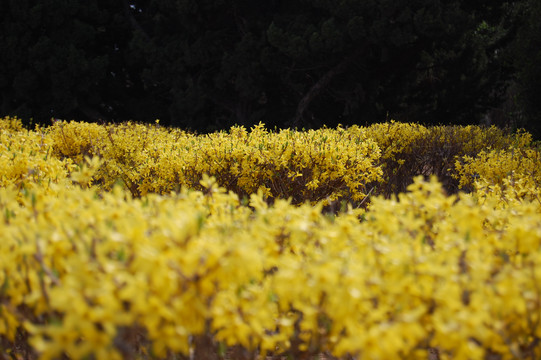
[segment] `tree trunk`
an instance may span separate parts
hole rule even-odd
[[[249,100],[246,99],[241,97],[238,101],[236,107],[236,114],[235,112],[236,121],[238,125],[249,126],[249,121],[251,113],[251,108]]]
[[[298,104],[295,117],[293,123],[293,127],[300,127],[303,123],[305,113],[310,105],[321,93],[321,92],[327,88],[336,76],[346,71],[362,54],[364,51],[365,45],[357,50],[351,55],[345,58],[339,63],[324,74],[308,91],[303,97]]]

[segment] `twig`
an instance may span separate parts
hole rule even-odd
[[[357,207],[358,208],[360,208],[363,204],[370,196],[370,195],[374,189],[375,187],[376,186],[372,187],[370,191],[368,193],[359,204]]]

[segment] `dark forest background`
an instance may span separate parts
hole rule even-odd
[[[152,122],[158,117],[162,124],[203,132],[226,128],[234,124],[250,126],[261,121],[272,127],[313,127],[357,124],[362,125],[393,119],[431,124],[489,124],[525,128],[540,137],[541,106],[541,0],[502,1],[496,0],[110,0],[1,0],[0,8],[0,115],[18,115],[27,123],[49,123],[52,118],[113,122],[129,120]]]

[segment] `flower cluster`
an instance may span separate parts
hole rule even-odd
[[[466,156],[456,161],[455,167],[457,172],[455,176],[459,179],[461,187],[468,190],[474,189],[478,194],[486,194],[499,195],[502,206],[511,206],[518,201],[525,199],[541,203],[541,153],[535,148],[511,147],[505,150],[482,151],[475,157]]]
[[[70,158],[61,160],[53,155],[49,141],[50,140],[45,133],[39,130],[35,131],[30,131],[23,129],[20,120],[10,118],[0,119],[0,187],[5,187],[10,185],[14,185],[19,189],[32,188],[37,186],[46,188],[53,183],[63,183],[67,178],[69,171],[76,168]]]

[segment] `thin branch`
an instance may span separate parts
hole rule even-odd
[[[357,207],[358,208],[360,208],[364,203],[370,196],[375,187],[375,186],[371,188],[371,189],[368,193],[362,200]]]

